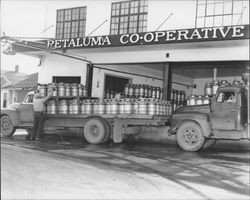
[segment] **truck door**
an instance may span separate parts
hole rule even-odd
[[[32,94],[28,94],[30,95],[27,95],[23,102],[21,104],[18,110],[20,116],[21,122],[33,122],[34,120],[34,116],[33,101],[33,97],[34,95]]]
[[[237,130],[238,122],[239,121],[238,116],[239,109],[238,106],[238,99],[237,94],[233,91],[220,91],[215,98],[211,105],[211,111],[212,109],[211,115],[210,122],[211,120],[212,129],[219,130]]]

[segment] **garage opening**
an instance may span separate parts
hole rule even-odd
[[[116,94],[120,93],[122,94],[124,90],[126,83],[127,85],[130,81],[130,79],[122,77],[113,76],[109,75],[105,75],[105,84],[104,93],[105,98],[111,98],[115,97]]]

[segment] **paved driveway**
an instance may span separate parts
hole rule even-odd
[[[64,137],[64,143],[58,135],[48,135],[44,141],[28,141],[24,140],[25,135],[21,131],[11,139],[7,138],[2,139],[1,150],[1,180],[2,184],[1,193],[2,199],[112,199],[249,199],[249,150],[245,142],[243,146],[236,143],[228,142],[226,148],[224,143],[215,145],[215,147],[206,151],[195,153],[185,152],[181,150],[175,145],[162,145],[143,143],[134,143],[94,145],[90,145],[78,138],[74,137]]]

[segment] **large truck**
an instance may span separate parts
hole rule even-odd
[[[132,114],[100,115],[72,114],[46,114],[47,119],[44,127],[65,128],[82,128],[84,137],[90,144],[98,144],[103,143],[110,139],[115,143],[121,143],[127,135],[131,135],[138,134],[141,126],[147,128],[154,127],[161,130],[167,130],[163,128],[167,126],[169,131],[165,133],[170,135],[175,134],[178,145],[185,151],[197,151],[205,147],[211,146],[218,140],[222,139],[233,140],[250,139],[249,130],[249,93],[246,86],[239,85],[230,85],[219,88],[216,94],[208,105],[185,106],[178,108],[174,114],[166,116],[144,115]],[[30,132],[33,124],[33,106],[32,104],[33,94],[29,93],[24,100],[24,102],[11,105],[10,108],[1,109],[1,136],[12,136],[17,128],[23,128]],[[158,137],[156,133],[154,137]]]

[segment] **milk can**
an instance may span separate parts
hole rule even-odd
[[[87,99],[84,104],[84,111],[85,113],[83,114],[92,114],[93,110],[93,102],[91,100]]]
[[[71,85],[69,84],[65,84],[65,96],[71,96]]]
[[[125,111],[124,107],[124,103],[125,105],[124,99],[121,99],[119,102],[119,114],[124,114]]]
[[[160,99],[160,87],[157,87],[156,90],[156,99]]]
[[[57,110],[56,101],[54,100],[49,100],[47,104],[47,114],[56,114],[56,108]]]
[[[176,101],[178,102],[178,105],[181,101],[181,91],[177,91],[177,97]]]
[[[190,106],[190,97],[188,97],[187,100],[187,106]]]
[[[162,100],[160,100],[160,115],[163,116],[164,114],[164,101]]]
[[[119,113],[118,110],[119,109],[117,101],[114,99],[111,100],[110,110],[110,114],[114,114],[115,115]]]
[[[111,113],[111,100],[109,99],[105,100],[104,101],[104,102],[106,106],[105,111],[106,109],[106,114],[110,115]]]
[[[147,98],[148,98],[148,89],[149,91],[148,85],[144,85],[144,97]]]
[[[68,109],[69,111],[68,106],[68,101],[66,100],[60,100],[59,103],[58,110],[58,114],[68,114]]]
[[[182,106],[184,104],[186,97],[185,91],[181,91],[181,101],[180,99]]]
[[[132,106],[133,105],[132,111],[133,109],[133,114],[138,114],[139,110],[138,112],[139,104],[138,99],[135,99],[133,102]]]
[[[58,84],[58,96],[66,96],[66,93],[65,84],[61,82],[61,83]]]
[[[124,105],[124,114],[132,114],[132,103],[131,99],[127,98],[126,100],[125,98]]]
[[[71,87],[71,92],[72,96],[79,96],[78,84],[72,84]]]
[[[38,89],[39,91],[44,97],[47,96],[47,85],[45,84],[38,84]]]
[[[167,101],[167,113],[168,117],[170,115],[172,115],[172,108],[171,101]]]
[[[163,116],[167,116],[168,114],[168,102],[169,101],[165,100],[163,102]]]
[[[132,98],[134,94],[134,88],[132,84],[129,84],[128,93],[128,97],[131,97]]]
[[[158,98],[163,99],[163,88],[160,88],[160,97]]]
[[[174,100],[174,89],[171,90],[171,95],[170,100]]]
[[[205,97],[207,95],[211,96],[212,94],[212,87],[211,83],[207,83],[205,84],[204,93]]]
[[[94,100],[93,103],[93,114],[98,114],[98,100]]]
[[[151,115],[155,115],[156,113],[156,105],[155,98],[154,100],[153,98],[149,100],[148,105],[148,114]]]
[[[196,105],[196,96],[195,95],[191,95],[189,103],[190,106]]]
[[[142,114],[147,115],[147,103],[146,99],[143,98],[139,100],[138,105],[138,114]]]
[[[103,99],[99,99],[98,103],[97,106],[98,104],[97,114],[102,115],[106,113],[105,107],[106,107],[105,103]]]
[[[79,109],[78,100],[76,99],[72,99],[74,100],[70,100],[69,103],[69,114],[79,114]]]
[[[148,98],[152,98],[152,94],[153,88],[152,86],[149,86],[148,91]]]
[[[220,83],[220,87],[228,85],[228,84],[227,80],[222,80]]]
[[[203,104],[209,104],[210,102],[209,96],[207,95],[206,95],[203,100]]]
[[[139,96],[139,85],[136,84],[134,90],[134,94],[135,98],[138,98]]]
[[[83,88],[81,84],[78,84],[78,94],[79,96],[83,96]]]
[[[87,87],[85,86],[83,86],[83,97],[87,97]]]
[[[235,85],[240,85],[241,84],[240,81],[236,80],[234,80],[233,83]]]
[[[129,85],[131,84],[126,84],[124,89],[124,93],[125,97],[128,97],[129,91]]]
[[[177,102],[174,101],[172,105],[172,112],[176,112],[175,111],[177,107]]]
[[[142,98],[144,95],[144,89],[143,85],[140,84],[139,87],[139,98]]]
[[[86,102],[87,101],[84,100],[80,101],[80,112],[81,114],[85,114],[85,110],[86,106],[85,107]]]
[[[219,82],[217,81],[213,81],[212,90],[212,95],[215,95],[219,87]]]
[[[196,105],[202,105],[203,103],[203,97],[200,95],[199,95],[196,101]]]
[[[57,83],[53,83],[48,85],[48,90],[50,91],[53,87],[54,89],[52,93],[52,96],[57,96],[58,92],[58,90]]]
[[[156,100],[155,101],[155,115],[160,115],[160,103],[158,99]]]
[[[152,98],[156,99],[156,89],[157,91],[156,87],[153,87],[152,90]]]

